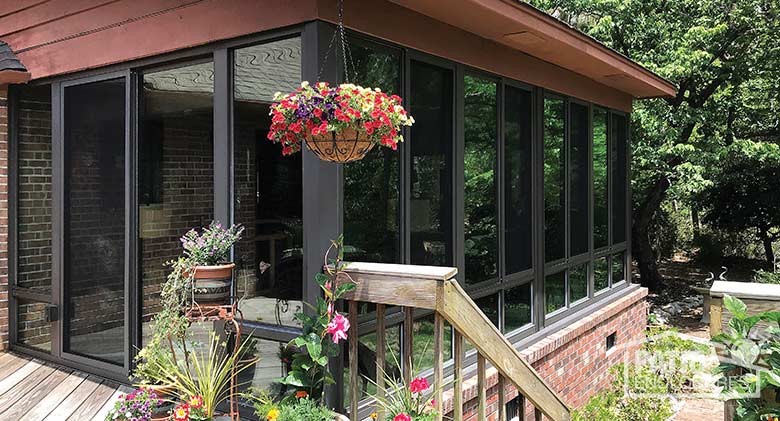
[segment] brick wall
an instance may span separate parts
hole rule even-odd
[[[8,117],[7,94],[7,87],[0,86],[0,351],[6,349],[8,345],[8,336],[9,332],[8,303],[9,290],[8,279],[8,170]]]
[[[521,354],[570,407],[579,408],[591,397],[611,384],[612,378],[609,373],[609,368],[632,357],[644,338],[647,314],[645,298],[648,290],[640,288],[578,320],[565,328],[548,336],[529,347],[521,350]],[[487,373],[487,394],[488,420],[493,421],[497,420],[498,400],[498,375],[496,369],[490,368]],[[475,377],[464,382],[464,421],[477,420],[477,382]],[[608,352],[606,348],[606,336],[617,332],[615,346]],[[445,411],[452,411],[452,391],[445,394],[444,403]],[[507,387],[506,402],[517,396],[517,391],[512,387]],[[533,419],[533,408],[527,404],[525,419]]]

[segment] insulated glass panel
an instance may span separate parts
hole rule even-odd
[[[569,290],[570,302],[574,302],[587,297],[588,291],[588,264],[583,264],[585,265],[576,266],[570,269],[568,274],[569,284]]]
[[[64,168],[64,288],[66,306],[63,345],[64,351],[122,366],[126,358],[125,339],[125,176],[125,143],[126,137],[125,78],[120,78],[63,88]]]
[[[344,221],[345,255],[347,260],[391,263],[400,262],[399,245],[399,172],[400,152],[377,146],[363,159],[343,166],[344,180]],[[355,69],[354,82],[362,86],[378,88],[389,94],[400,94],[401,55],[397,50],[383,49],[369,43],[353,41],[351,47]]]
[[[464,188],[465,279],[467,284],[473,284],[492,279],[497,276],[498,257],[497,250],[497,193],[496,186],[497,142],[497,84],[493,81],[465,75],[464,82],[464,172],[465,183]]]
[[[419,62],[411,61],[411,93],[409,103],[412,115],[416,121],[411,130],[410,146],[411,150],[410,199],[410,224],[411,238],[410,251],[412,264],[451,266],[453,261],[452,251],[453,231],[452,161],[453,139],[453,84],[451,71]]]
[[[296,37],[234,50],[233,148],[234,152],[234,220],[245,227],[244,237],[233,249],[237,265],[236,278],[239,296],[244,297],[241,307],[246,319],[279,325],[299,325],[293,317],[296,312],[302,309],[303,272],[302,173],[302,153],[282,157],[281,145],[270,142],[266,137],[271,123],[269,113],[270,103],[265,91],[286,91],[299,86],[301,78],[300,39]],[[257,93],[249,89],[253,81],[257,81]],[[279,75],[282,70],[287,73]]]
[[[597,292],[601,290],[605,289],[609,287],[609,267],[607,257],[603,257],[598,259],[593,262],[594,268],[594,287]]]
[[[612,285],[617,284],[626,280],[625,261],[625,255],[626,254],[622,253],[612,255],[611,260],[611,277]]]
[[[566,174],[564,141],[565,125],[565,104],[563,100],[550,98],[545,98],[544,103],[544,174],[545,262],[551,262],[565,257],[565,178]]]
[[[385,331],[385,364],[383,370],[376,370],[376,363],[377,337],[375,332],[360,335],[358,343],[359,375],[359,387],[361,399],[376,393],[376,384],[377,376],[388,376],[395,379],[401,379],[401,373],[397,363],[401,361],[400,352],[400,345],[401,325],[388,326]],[[349,354],[349,347],[344,347],[344,358],[345,364],[343,372],[344,402],[351,402],[350,369],[348,364]]]
[[[566,306],[565,279],[566,271],[562,271],[545,277],[545,313],[548,314]]]
[[[569,150],[570,178],[569,187],[570,195],[569,199],[570,207],[570,255],[574,256],[588,252],[590,240],[589,235],[589,182],[588,178],[589,172],[589,110],[588,106],[572,102],[570,106],[570,135]]]
[[[281,387],[277,380],[287,374],[290,368],[289,363],[282,362],[282,358],[286,344],[280,343],[275,341],[265,340],[254,337],[248,335],[244,335],[242,340],[246,341],[244,351],[240,360],[249,361],[253,358],[258,359],[253,364],[239,372],[237,376],[238,391],[241,393],[249,393],[251,388],[268,391]]]
[[[627,167],[628,128],[626,116],[612,114],[612,137],[611,141],[613,149],[611,155],[612,169],[611,173],[612,181],[612,243],[615,244],[626,241],[626,213]]]
[[[473,300],[477,305],[493,324],[497,327],[499,326],[498,299],[498,294],[494,294],[479,298]]]
[[[504,157],[505,167],[505,238],[506,242],[505,251],[506,271],[507,275],[532,268],[532,170],[531,166],[532,128],[532,97],[531,92],[508,86],[505,91]]]
[[[593,119],[593,143],[592,150],[593,172],[593,227],[594,249],[597,249],[608,246],[608,174],[607,112],[604,109],[594,108]]]
[[[434,350],[435,317],[433,313],[415,320],[413,327],[412,359],[414,372],[419,373],[433,367],[435,355]],[[443,350],[443,360],[446,361],[452,358],[452,330],[449,324],[445,322],[442,348]],[[388,359],[393,358],[388,355]]]
[[[144,343],[152,333],[151,319],[160,309],[160,291],[168,272],[165,263],[182,254],[180,237],[190,229],[206,226],[213,220],[213,90],[213,64],[209,62],[159,71],[153,71],[143,74],[139,88],[138,145],[138,257],[141,298],[142,331]]]
[[[527,284],[509,289],[504,292],[504,332],[509,332],[529,324],[532,322],[532,282],[527,283]]]

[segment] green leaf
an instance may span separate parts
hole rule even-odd
[[[738,298],[725,294],[723,298],[723,305],[734,317],[738,318],[742,318],[747,317],[747,307],[745,303]]]

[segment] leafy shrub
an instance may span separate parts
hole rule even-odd
[[[333,421],[335,414],[327,408],[308,398],[302,398],[295,401],[287,401],[280,404],[275,404],[269,401],[255,405],[255,413],[263,420],[286,421]]]
[[[587,404],[572,414],[572,421],[635,421],[639,420],[650,421],[664,421],[673,415],[672,406],[668,400],[658,398],[638,397],[628,397],[617,391],[612,390],[602,392],[593,397]]]
[[[780,284],[780,272],[776,272],[763,270],[759,269],[754,272],[754,282],[760,283],[771,284]]]

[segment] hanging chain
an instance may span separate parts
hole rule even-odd
[[[356,74],[356,69],[353,60],[351,50],[347,42],[346,33],[343,21],[344,19],[343,6],[344,0],[338,0],[338,19],[337,28],[334,32],[330,41],[317,77],[317,81],[320,81],[323,72],[325,68],[331,52],[334,48],[334,44],[338,38],[342,53],[344,77],[345,82],[350,83],[350,74]]]

